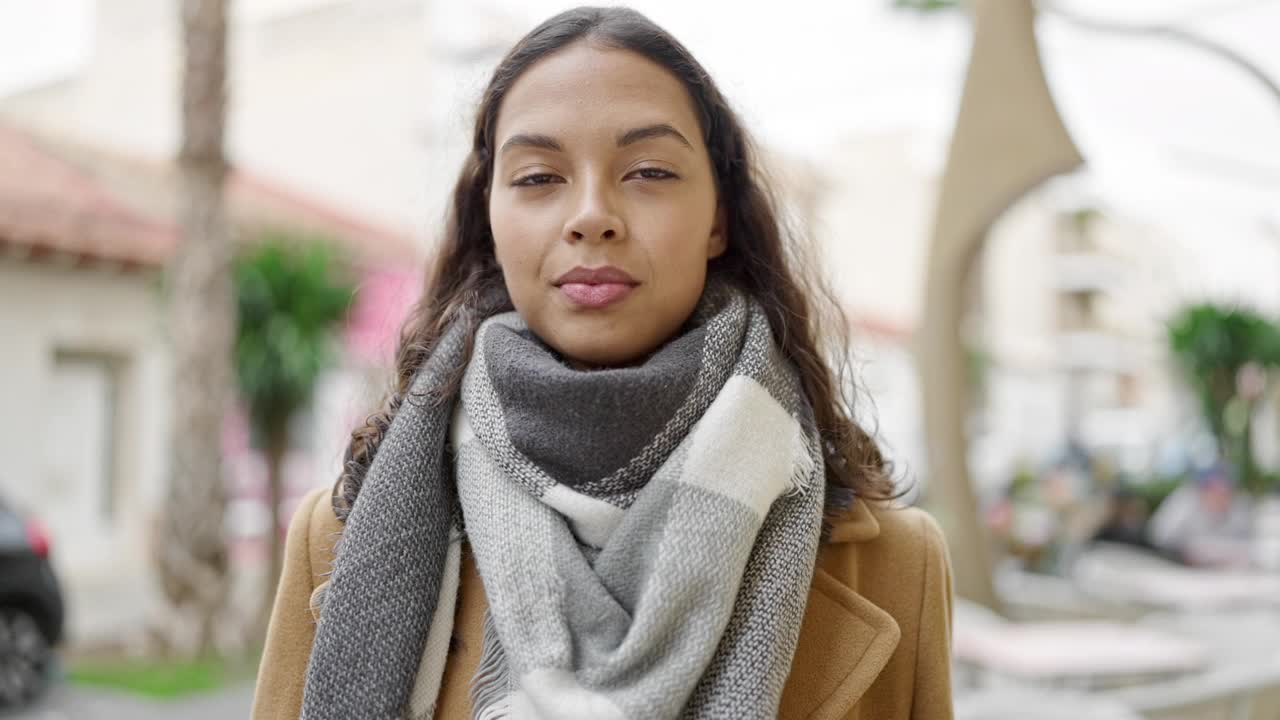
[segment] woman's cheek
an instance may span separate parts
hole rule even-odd
[[[516,211],[508,210],[490,221],[495,243],[495,253],[500,264],[506,273],[517,273],[522,277],[537,270],[536,258],[540,252],[538,239],[540,234],[531,225],[527,218],[522,217],[523,213]]]

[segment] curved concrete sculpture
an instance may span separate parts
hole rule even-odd
[[[1048,178],[1075,169],[1084,162],[1064,126],[1045,82],[1034,31],[1034,10],[1031,0],[976,0],[971,4],[974,38],[960,106],[938,200],[927,270],[926,298],[917,349],[922,382],[929,461],[928,505],[945,529],[951,548],[958,596],[998,609],[998,600],[993,589],[990,551],[967,469],[966,422],[968,407],[965,353],[960,331],[965,306],[967,278],[992,224],[1023,195]]]

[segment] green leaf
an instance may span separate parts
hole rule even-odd
[[[338,339],[356,290],[333,246],[325,239],[275,230],[264,235],[236,259],[234,270],[239,321],[235,357],[238,385],[258,435],[263,438],[287,424],[290,417],[309,402],[321,374],[335,361]]]
[[[893,0],[893,6],[898,9],[918,11],[919,12],[932,12],[944,10],[951,10],[958,9],[961,5],[960,0]]]
[[[1267,376],[1273,375],[1280,364],[1280,329],[1271,320],[1248,308],[1201,303],[1185,307],[1170,322],[1168,332],[1169,349],[1185,380],[1198,399],[1204,419],[1217,441],[1221,455],[1230,460],[1237,475],[1252,491],[1261,487],[1263,480],[1257,467],[1248,438],[1254,410],[1254,404],[1240,394],[1241,369],[1254,364]]]

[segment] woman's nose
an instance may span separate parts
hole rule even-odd
[[[573,242],[584,241],[611,241],[625,238],[625,224],[616,209],[614,199],[607,188],[596,186],[583,187],[576,200],[574,211],[565,227],[565,238]]]

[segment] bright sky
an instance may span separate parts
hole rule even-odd
[[[93,0],[58,0],[54,2],[39,0],[0,0],[0,97],[32,85],[53,81],[74,72],[88,57],[92,40]]]

